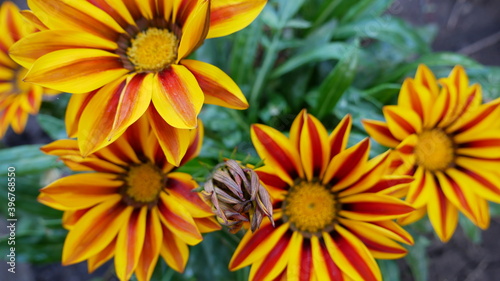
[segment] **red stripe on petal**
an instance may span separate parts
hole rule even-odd
[[[460,186],[451,178],[447,175],[445,173],[446,178],[450,184],[451,188],[452,186],[453,191],[456,195],[462,207],[466,210],[471,214],[474,214],[463,192],[462,191]]]
[[[366,237],[361,235],[357,235],[358,239],[359,239],[366,245],[368,249],[379,252],[394,254],[399,254],[403,255],[407,253],[407,251],[403,249],[390,247],[389,246],[378,243],[372,240],[367,239]]]
[[[208,212],[211,212],[211,208],[202,200],[197,192],[193,192],[192,186],[188,185],[187,185],[183,182],[169,176],[168,181],[166,186],[167,190],[172,190],[172,191],[177,193],[183,197],[187,200],[197,205],[197,207],[204,210]]]
[[[471,141],[469,142],[460,144],[459,147],[462,148],[480,148],[496,146],[500,146],[500,139],[483,139],[479,140]]]
[[[325,243],[321,240],[320,245],[320,246],[323,257],[326,267],[327,267],[330,278],[330,280],[343,281],[343,276],[342,272],[337,265],[333,260],[330,255],[326,247]]]
[[[400,178],[398,179],[383,179],[374,185],[369,189],[364,192],[369,193],[376,193],[384,190],[391,187],[401,184],[411,183],[414,180],[410,178]]]
[[[266,146],[266,149],[273,157],[283,168],[290,176],[293,179],[298,177],[297,168],[293,165],[294,160],[290,158],[284,150],[274,141],[272,137],[268,135],[262,130],[257,126],[252,126],[253,129],[256,135],[260,142]]]
[[[388,110],[384,112],[384,113],[391,117],[399,126],[409,134],[411,134],[416,133],[416,132],[412,125],[409,123],[404,119],[397,114],[389,110]]]
[[[464,173],[478,182],[486,188],[493,192],[494,193],[499,194],[499,187],[495,185],[489,181],[487,179],[472,171],[461,167],[457,167],[458,170]]]
[[[250,239],[243,249],[242,248],[239,254],[238,254],[232,262],[233,265],[238,265],[242,263],[254,250],[263,241],[276,229],[281,225],[281,222],[276,222],[276,227],[273,227],[271,223],[265,226],[258,229]]]
[[[364,281],[377,281],[377,279],[370,268],[366,263],[364,259],[360,256],[355,247],[346,239],[342,236],[337,233],[332,236],[339,249],[343,252],[343,254],[349,261],[357,271],[364,279]]]
[[[470,129],[471,128],[475,127],[477,125],[489,115],[498,107],[495,106],[489,106],[480,114],[466,124],[460,127],[461,128],[453,133],[455,134],[459,134]]]
[[[342,210],[350,211],[358,213],[374,215],[374,216],[381,215],[399,215],[406,214],[414,210],[412,207],[406,205],[400,204],[393,204],[386,202],[381,203],[377,202],[359,201],[355,203],[346,203],[342,204]]]
[[[259,179],[265,184],[274,187],[282,189],[288,189],[289,185],[285,182],[279,177],[273,174],[272,174],[262,171],[257,170],[256,172],[259,177]]]
[[[313,175],[315,176],[319,176],[321,172],[323,165],[323,161],[324,153],[319,134],[317,129],[312,119],[308,116],[307,120],[308,124],[310,143],[311,141],[311,147],[313,162]]]
[[[330,141],[331,150],[330,157],[331,158],[341,152],[345,147],[344,139],[346,135],[350,129],[352,120],[351,115],[346,115],[346,116],[336,128],[334,132],[332,133],[332,137]]]
[[[308,239],[304,239],[303,242],[301,255],[300,259],[300,263],[299,280],[302,281],[310,281],[311,279],[312,272],[313,268],[312,259],[312,252],[311,241]]]
[[[140,209],[135,209],[133,213],[131,215],[129,219],[129,221],[127,229],[128,234],[127,235],[128,239],[127,240],[127,253],[126,271],[127,273],[132,272],[133,268],[136,264],[135,265],[135,261],[136,243],[137,243],[135,238],[138,236],[137,230],[140,211]]]
[[[331,184],[333,185],[345,177],[352,171],[354,167],[358,166],[361,161],[366,161],[362,158],[364,158],[369,147],[369,139],[367,138],[362,141],[362,142],[357,149],[345,158],[343,159],[343,163],[336,173],[334,178],[331,180]]]
[[[293,232],[286,232],[283,236],[275,245],[274,247],[266,257],[264,261],[255,274],[253,280],[264,280],[271,271],[282,256],[286,249],[290,241]]]
[[[186,221],[181,217],[179,216],[163,203],[158,204],[159,213],[164,217],[165,221],[166,220],[172,225],[186,233],[198,233],[198,231],[194,225]]]

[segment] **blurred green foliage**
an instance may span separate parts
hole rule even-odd
[[[382,119],[381,107],[394,102],[403,79],[413,75],[419,63],[427,64],[438,76],[445,77],[454,65],[460,64],[465,67],[471,80],[482,85],[486,101],[500,96],[500,68],[483,66],[471,59],[455,53],[433,53],[429,46],[437,32],[434,26],[415,27],[401,19],[385,12],[393,5],[394,0],[294,0],[270,0],[260,17],[247,28],[228,37],[207,40],[194,55],[196,59],[217,65],[232,77],[247,96],[251,107],[244,112],[209,105],[205,106],[201,114],[205,127],[204,145],[200,156],[180,169],[202,182],[214,165],[224,157],[233,157],[256,165],[259,160],[251,144],[249,133],[250,124],[265,123],[279,130],[287,131],[297,113],[303,108],[316,115],[331,130],[345,114],[352,114],[354,126],[350,141],[351,145],[367,136],[360,124],[361,118]],[[41,153],[38,144],[0,149],[0,181],[5,187],[7,167],[16,167],[16,214],[19,220],[17,234],[19,260],[36,263],[56,262],[60,260],[62,245],[66,232],[61,226],[61,213],[37,203],[38,189],[59,176],[68,172],[56,158]],[[186,272],[181,275],[168,268],[160,258],[153,280],[247,280],[248,268],[235,272],[228,272],[227,265],[240,237],[222,231],[206,235],[203,243],[192,248]],[[433,235],[426,219],[407,228],[415,236],[415,246],[409,248],[409,254],[405,259],[416,281],[427,280],[427,260],[426,249],[429,244],[429,235]],[[63,118],[69,95],[64,94],[45,102],[37,120],[48,135],[54,139],[66,137]],[[394,261],[378,261],[386,280],[400,281],[399,265]],[[480,241],[480,231],[466,219],[461,218],[460,223],[467,236],[476,243]],[[0,195],[0,215],[6,216],[7,196],[3,191]],[[387,149],[373,142],[371,156],[377,155]],[[7,244],[4,236],[0,241],[1,253],[6,251]],[[491,215],[500,216],[500,207],[494,204]]]

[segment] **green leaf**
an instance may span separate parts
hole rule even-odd
[[[388,83],[398,81],[407,75],[411,72],[415,72],[419,64],[424,64],[430,67],[435,66],[450,66],[461,65],[465,67],[481,67],[481,65],[474,60],[467,57],[463,55],[453,53],[445,52],[438,53],[433,53],[424,55],[419,58],[413,62],[407,63],[402,64],[378,80],[379,83]]]
[[[385,16],[368,19],[366,19],[339,27],[335,33],[335,39],[345,39],[354,37],[365,38],[370,38],[382,41],[390,44],[394,47],[405,52],[409,55],[414,54],[426,53],[430,51],[430,47],[415,29],[401,19],[385,15]]]
[[[37,115],[38,121],[39,123],[42,128],[51,138],[55,140],[58,139],[63,139],[68,138],[65,128],[65,124],[63,120],[54,117],[50,115],[43,114],[39,114]]]
[[[346,51],[345,56],[340,60],[321,85],[319,89],[319,95],[314,112],[315,116],[321,119],[327,114],[331,112],[343,94],[352,83],[356,74],[356,69],[358,62],[358,49],[356,45],[350,47],[350,49]]]
[[[405,258],[408,263],[409,267],[410,267],[415,281],[428,281],[428,261],[426,249],[430,245],[430,241],[423,235],[418,236],[414,236],[415,240],[415,244],[411,247],[409,247],[409,251],[407,256]]]
[[[399,93],[401,86],[400,84],[390,83],[384,83],[386,84],[381,84],[369,89],[365,90],[363,94],[364,95],[374,98],[379,101],[383,103],[385,103],[389,100],[394,97]]]
[[[349,44],[345,43],[329,43],[331,44],[322,45],[315,48],[309,49],[301,53],[296,54],[279,67],[275,69],[273,73],[271,74],[271,78],[276,78],[281,76],[289,72],[299,68],[306,64],[319,62],[332,59],[339,59],[343,57],[349,48]]]
[[[460,213],[459,219],[459,223],[465,234],[471,242],[475,244],[479,244],[481,241],[481,235],[482,231],[473,223],[467,218],[461,214]]]
[[[380,268],[382,274],[383,280],[390,281],[401,281],[399,269],[397,262],[394,260],[377,260],[377,262]]]
[[[62,162],[58,161],[56,156],[47,155],[40,151],[40,145],[24,145],[0,150],[0,158],[2,161],[0,164],[0,176],[6,176],[8,172],[8,167],[14,167],[16,176],[20,176],[32,174],[38,174],[50,169],[63,166]]]

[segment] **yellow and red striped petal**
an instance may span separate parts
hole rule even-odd
[[[362,176],[365,171],[370,147],[369,139],[365,138],[364,140],[353,146],[341,152],[331,159],[323,177],[322,182],[324,184],[331,184],[333,191],[339,191],[347,187],[357,181]]]
[[[9,49],[9,53],[12,59],[24,67],[29,69],[38,58],[55,51],[66,49],[98,49],[112,52],[118,48],[117,43],[105,38],[85,32],[72,30],[47,30],[31,34],[25,37],[20,41],[15,44]]]
[[[387,236],[387,230],[376,225],[375,224],[352,220],[339,219],[340,223],[353,234],[357,236],[364,245],[368,248],[375,258],[382,259],[396,259],[404,257],[407,254],[407,250],[402,246]]]
[[[222,37],[243,29],[251,23],[260,13],[266,4],[268,0],[255,0],[251,1],[241,0],[212,0],[211,4],[210,19],[210,29],[207,38]]]
[[[161,225],[157,210],[155,211],[149,211],[147,214],[145,234],[144,244],[142,250],[136,269],[135,274],[139,281],[145,281],[150,280],[157,262],[160,252],[162,246],[163,238],[163,234]]]
[[[114,198],[120,186],[124,184],[122,181],[117,180],[117,176],[113,174],[97,173],[87,173],[83,174],[76,174],[61,178],[55,181],[42,189],[38,201],[55,209],[64,210],[75,210],[87,208],[108,200]],[[46,201],[47,196],[51,199]]]
[[[41,31],[47,30],[49,28],[44,24],[43,24],[37,16],[30,10],[23,10],[19,12],[24,19],[34,26],[34,28],[35,28]]]
[[[428,89],[424,86],[419,84],[412,79],[408,77],[404,82],[399,93],[398,100],[398,106],[413,111],[418,114],[423,123],[424,127],[427,126],[430,121],[430,114],[432,107],[430,106],[434,101],[433,96]]]
[[[485,171],[479,167],[475,166],[464,165],[464,160],[457,163],[461,166],[456,169],[451,169],[446,172],[451,177],[453,177],[456,181],[460,182],[460,185],[466,187],[473,187],[473,191],[481,197],[500,204],[500,175],[496,172],[489,171]]]
[[[163,240],[161,244],[160,254],[169,266],[173,269],[179,272],[183,272],[187,262],[189,254],[189,250],[187,245],[175,234],[163,225],[162,227],[163,235]]]
[[[377,194],[371,194],[367,193],[365,194],[359,194],[353,195],[340,199],[342,203],[342,209],[339,213],[340,215],[349,219],[368,221],[378,221],[394,219],[401,217],[413,211],[415,209],[410,205],[392,196]]]
[[[415,81],[423,86],[428,89],[431,95],[433,100],[438,96],[439,92],[438,84],[436,78],[432,72],[426,65],[422,64],[420,64],[417,69],[415,76]]]
[[[344,151],[347,145],[349,136],[351,130],[352,124],[352,118],[350,114],[347,114],[339,123],[332,132],[329,137],[330,149],[330,159],[341,152]]]
[[[210,20],[210,11],[211,1],[205,1],[195,0],[197,3],[192,11],[188,15],[182,27],[182,37],[181,35],[178,51],[177,63],[188,56],[197,48],[202,44],[208,33]]]
[[[264,160],[265,164],[274,167],[276,170],[276,175],[291,185],[296,177],[304,177],[299,154],[289,139],[280,132],[270,127],[257,124],[251,126],[251,137],[255,148],[260,157]]]
[[[370,120],[364,119],[366,120],[362,120],[362,123],[369,136],[382,145],[387,147],[394,148],[400,143],[400,140],[396,139],[391,132],[388,127],[387,123],[380,121],[374,120]]]
[[[408,136],[412,134],[419,133],[422,129],[422,121],[419,115],[415,111],[400,107],[396,106],[385,106],[383,109],[384,115],[387,121],[387,125],[392,135],[397,139],[402,140]]]
[[[183,173],[177,172],[167,174],[168,179],[166,186],[167,191],[171,196],[175,197],[180,204],[185,207],[192,216],[196,218],[212,216],[213,214],[210,207],[207,203],[203,201],[199,193],[192,190],[199,186],[194,180],[191,175]]]
[[[245,267],[268,255],[271,250],[277,242],[284,239],[283,237],[289,228],[289,224],[276,225],[275,229],[269,221],[263,221],[261,227],[253,233],[248,231],[242,239],[234,253],[229,264],[229,269],[232,271]]]
[[[91,98],[82,114],[78,128],[78,137],[80,149],[84,156],[94,152],[103,147],[107,146],[119,137],[126,129],[140,118],[148,108],[151,101],[151,87],[153,76],[152,74],[136,74],[123,78],[105,86]]]
[[[112,17],[97,7],[86,1],[55,1],[33,0],[28,0],[28,6],[47,27],[54,30],[61,29],[65,29],[88,32],[99,36],[113,40],[118,34],[125,32]]]
[[[400,225],[405,226],[413,223],[423,218],[427,213],[427,205],[425,206],[417,209],[408,215],[404,217],[400,218],[397,219],[397,221]]]
[[[469,139],[474,137],[479,133],[486,131],[493,127],[498,127],[499,126],[497,121],[500,117],[500,99],[497,99],[489,103],[484,104],[473,110],[469,110],[466,114],[461,115],[457,120],[457,121],[445,129],[447,133],[456,135],[455,140],[460,143],[463,139]]]
[[[292,251],[291,248],[297,248],[293,245],[299,243],[297,235],[302,235],[296,232],[292,234],[291,232],[287,232],[276,242],[265,257],[253,263],[250,271],[249,280],[250,281],[271,280],[279,276],[280,273],[284,270],[287,265],[289,257]]]
[[[199,119],[197,128],[195,130],[191,130],[190,135],[189,147],[187,149],[179,165],[183,165],[194,158],[198,156],[201,150],[202,145],[204,136],[204,127],[203,123],[201,119]]]
[[[109,199],[93,208],[86,213],[71,230],[67,236],[64,245],[62,261],[63,265],[67,265],[77,263],[93,256],[107,247],[116,236],[123,225],[127,223],[133,209],[132,207],[127,207],[121,203],[122,198],[117,193],[114,198]]]
[[[350,186],[344,190],[343,190],[338,194],[343,197],[354,194],[364,192],[377,192],[380,190],[374,191],[366,191],[368,190],[372,190],[375,186],[381,179],[381,175],[384,175],[390,164],[390,151],[386,151],[388,152],[383,153],[368,161],[366,166],[366,170],[362,176],[354,183]],[[389,188],[389,185],[386,186]]]
[[[328,139],[328,134],[325,128],[318,119],[311,115],[304,112],[304,123],[300,132],[300,143],[299,148],[302,166],[309,181],[316,177],[322,176],[326,169],[330,159],[328,156],[330,155],[330,147]]]
[[[460,184],[463,184],[462,177],[454,178],[449,176],[448,172],[450,172],[454,169],[450,169],[445,173],[436,173],[437,178],[441,189],[449,201],[454,204],[457,208],[475,224],[479,226],[480,228],[485,229],[489,226],[489,222],[484,221],[481,206],[481,201],[485,200],[481,198],[471,189],[467,188],[461,188]],[[455,176],[457,174],[451,173]]]
[[[448,200],[443,192],[440,188],[435,188],[432,192],[427,205],[428,216],[433,227],[441,241],[446,242],[450,239],[454,232],[458,222],[458,209]]]
[[[495,159],[500,158],[500,137],[496,130],[490,130],[492,129],[481,132],[478,132],[474,135],[467,134],[467,137],[460,135],[455,138],[458,145],[457,144],[456,154],[464,156],[468,156],[474,158],[478,158]]]
[[[396,222],[391,220],[389,220],[385,221],[371,222],[372,225],[375,225],[379,227],[380,231],[384,233],[384,235],[393,240],[409,245],[413,245],[414,243],[413,237],[403,228]],[[412,212],[413,213],[416,211]]]
[[[37,84],[63,92],[80,93],[90,92],[122,77],[130,71],[124,68],[119,60],[117,55],[106,51],[94,49],[63,49],[46,54],[37,60],[32,67],[23,81]]]
[[[198,218],[194,218],[194,220],[198,228],[201,233],[207,233],[217,231],[222,229],[221,225],[219,224],[215,218],[216,217],[211,216],[211,217]]]
[[[381,281],[382,279],[380,271],[372,255],[363,243],[355,236],[344,228],[338,225],[335,226],[336,233],[332,236],[328,233],[323,233],[323,238],[328,251],[336,265],[347,275],[354,280],[375,281]]]
[[[179,62],[186,67],[195,77],[205,96],[205,103],[209,104],[213,104],[229,108],[241,110],[248,108],[248,102],[238,86],[228,75],[218,68],[210,64],[199,61],[186,59]]]
[[[312,260],[314,271],[316,276],[320,276],[324,281],[345,281],[343,274],[328,252],[327,248],[324,242],[319,240],[317,236],[314,236],[310,239],[312,248]]]
[[[176,198],[165,193],[166,192],[161,192],[158,207],[160,218],[164,226],[166,226],[172,233],[180,238],[185,244],[194,245],[202,241],[202,237],[191,215],[182,204],[178,202]]]
[[[415,181],[411,184],[407,194],[406,201],[416,208],[420,208],[426,205],[432,195],[434,189],[438,188],[437,183],[433,174],[422,167],[418,167],[414,174]]]
[[[179,166],[189,146],[189,142],[191,134],[191,130],[187,129],[179,129],[171,126],[162,118],[155,107],[150,106],[147,112],[147,117],[151,126],[152,130],[156,136],[161,148],[168,162],[176,166]]]
[[[204,95],[193,74],[182,65],[171,65],[169,68],[162,71],[155,76],[152,97],[153,104],[160,115],[168,124],[174,127],[182,129],[191,129],[196,127],[197,123],[197,117],[204,101]]]
[[[78,126],[81,116],[81,115],[89,102],[98,91],[94,91],[88,93],[71,95],[71,97],[66,108],[65,121],[66,130],[68,137],[73,138],[77,137],[78,130]]]
[[[116,274],[120,280],[129,280],[138,263],[144,244],[146,228],[146,223],[147,207],[145,206],[139,209],[135,209],[130,216],[129,221],[122,226],[118,235],[116,245],[114,261]]]
[[[287,273],[287,281],[312,281],[316,280],[314,272],[313,263],[313,256],[312,245],[311,240],[302,238],[304,237],[298,232],[294,232],[294,233],[291,239],[290,244],[288,251],[288,256],[289,258],[286,269]]]
[[[116,237],[115,240],[108,244],[108,246],[104,249],[94,256],[90,257],[87,261],[88,272],[91,273],[95,271],[95,270],[113,257],[115,253],[116,243]]]

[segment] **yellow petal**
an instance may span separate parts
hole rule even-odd
[[[65,49],[52,52],[43,56],[36,61],[25,78],[24,81],[40,85],[60,91],[74,93],[82,93],[89,92],[105,85],[123,76],[130,71],[124,68],[116,55],[106,51],[91,49]]]
[[[255,0],[251,1],[243,0],[212,0],[211,6],[210,25],[210,29],[207,38],[222,37],[243,29],[251,23],[260,13],[266,4],[268,0]]]

